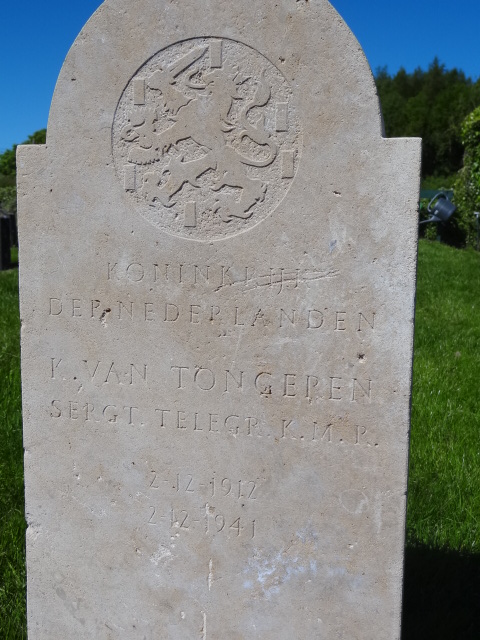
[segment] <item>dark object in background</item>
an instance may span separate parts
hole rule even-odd
[[[433,197],[428,206],[427,209],[431,216],[428,220],[421,220],[419,224],[425,224],[431,222],[439,222],[446,223],[456,210],[456,206],[451,202],[445,193],[440,192]]]
[[[10,248],[11,246],[11,229],[10,216],[6,215],[0,215],[0,270],[6,270],[11,268]]]
[[[7,214],[10,219],[10,246],[13,247],[18,247],[18,235],[16,219],[15,214],[11,213],[12,214]]]
[[[421,545],[412,547],[407,546],[405,561],[404,601],[402,631],[402,640],[478,640],[480,636],[480,609],[478,605],[480,601],[480,554],[462,552],[446,549],[434,549]]]

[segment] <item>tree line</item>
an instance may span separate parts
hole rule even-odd
[[[393,75],[389,74],[386,67],[378,69],[375,74],[377,89],[382,108],[386,137],[419,137],[423,138],[422,153],[422,189],[453,188],[458,211],[444,231],[445,240],[460,246],[473,244],[476,233],[473,212],[480,208],[480,80],[474,81],[458,69],[448,70],[435,58],[426,70],[418,69],[408,74],[403,68]],[[15,161],[16,145],[0,155],[0,205],[3,209],[13,211],[16,205],[15,182]],[[41,129],[30,136],[23,144],[45,143],[46,130]]]
[[[421,231],[435,237],[439,231],[443,240],[456,246],[475,245],[477,232],[474,211],[480,210],[480,80],[474,81],[458,69],[448,70],[435,58],[426,71],[419,68],[409,74],[402,68],[392,77],[385,68],[378,69],[375,76],[378,94],[381,101],[386,137],[422,137],[422,189],[453,188],[457,211],[447,224],[435,229],[422,227]],[[426,202],[421,202],[421,212],[426,216]]]
[[[16,196],[16,150],[18,145],[15,144],[0,155],[0,210],[10,213],[16,213],[16,207],[17,203]],[[44,144],[46,141],[46,129],[42,129],[30,135],[22,144]]]
[[[386,137],[419,137],[423,138],[422,151],[422,178],[424,183],[446,180],[452,182],[448,186],[452,186],[456,174],[462,167],[464,148],[462,141],[462,124],[467,115],[480,105],[480,81],[474,82],[458,69],[447,70],[436,58],[426,71],[419,68],[409,74],[402,68],[393,76],[389,75],[386,68],[378,69],[375,76],[377,88],[382,107]]]

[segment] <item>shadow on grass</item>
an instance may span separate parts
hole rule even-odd
[[[415,547],[406,549],[405,568],[405,578],[402,633],[402,640],[478,640],[480,636],[480,555],[471,555],[450,551],[433,550],[423,547]]]

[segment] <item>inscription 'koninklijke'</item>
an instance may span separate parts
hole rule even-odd
[[[238,289],[242,291],[269,290],[275,293],[297,289],[301,285],[313,285],[327,279],[336,278],[341,272],[331,264],[320,265],[313,267],[270,267],[266,269],[259,269],[253,266],[227,265],[204,265],[184,263],[159,263],[147,264],[133,260],[123,264],[113,261],[106,264],[106,276],[108,281],[161,285],[170,284],[181,285],[185,287],[195,287],[199,285],[203,289],[217,292],[227,288]]]

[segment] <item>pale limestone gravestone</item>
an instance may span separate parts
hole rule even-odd
[[[107,0],[83,29],[67,57],[53,98],[46,145],[18,149],[23,384],[27,521],[28,616],[29,640],[238,640],[399,639],[400,626],[415,276],[420,143],[417,139],[385,140],[373,77],[356,39],[326,0],[239,1]]]

